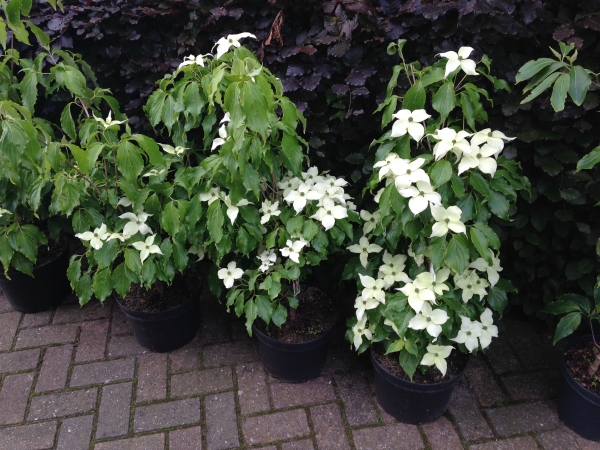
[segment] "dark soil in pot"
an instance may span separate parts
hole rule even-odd
[[[315,287],[304,287],[297,298],[299,303],[298,308],[294,311],[289,311],[287,320],[280,328],[272,324],[268,326],[261,320],[257,320],[255,323],[256,328],[268,337],[281,342],[290,343],[300,343],[314,340],[325,334],[332,329],[337,321],[338,313],[330,297],[329,297],[319,289]]]
[[[414,373],[412,382],[420,384],[427,384],[438,383],[449,380],[463,372],[468,361],[468,355],[454,349],[446,360],[447,364],[447,371],[444,377],[434,364],[424,372],[419,369]],[[411,381],[409,376],[400,365],[398,361],[398,353],[394,353],[386,355],[382,344],[376,344],[372,346],[372,353],[377,362],[390,373],[406,381]]]
[[[575,344],[568,348],[564,355],[565,363],[571,375],[580,385],[596,395],[600,395],[600,374],[589,375],[588,370],[595,357],[594,348],[594,342],[587,342]]]

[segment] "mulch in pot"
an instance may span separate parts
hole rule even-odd
[[[589,391],[597,395],[600,395],[600,376],[598,372],[592,376],[588,375],[588,370],[593,361],[595,356],[594,351],[594,343],[590,341],[587,342],[576,344],[568,348],[564,355],[566,365],[573,378],[581,385]]]
[[[464,369],[468,361],[468,356],[455,348],[446,360],[447,364],[447,371],[444,377],[435,365],[430,366],[425,372],[422,372],[418,367],[413,376],[412,382],[423,384],[431,384],[443,382],[455,377]],[[378,363],[390,373],[406,381],[412,381],[408,375],[400,365],[398,361],[398,352],[385,355],[385,350],[382,344],[377,343],[371,346],[371,350]]]
[[[36,262],[34,267],[38,267],[52,261],[62,255],[65,250],[68,246],[68,237],[61,233],[57,242],[49,238],[48,239],[48,245],[42,245],[38,247],[38,253]]]
[[[255,326],[263,333],[271,338],[282,342],[291,343],[301,343],[311,341],[318,338],[323,335],[333,327],[337,321],[338,313],[330,297],[329,297],[319,289],[315,287],[303,287],[297,297],[299,305],[295,312],[295,317],[289,310],[287,320],[280,328],[271,323],[268,326],[260,319],[255,322]]]

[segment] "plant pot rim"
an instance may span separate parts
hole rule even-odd
[[[3,270],[0,270],[0,279],[5,280],[9,282],[13,282],[29,281],[35,277],[35,271],[45,271],[47,267],[69,254],[69,244],[68,239],[65,248],[58,255],[42,264],[34,265],[33,269],[34,275],[32,276],[17,270],[11,267],[8,271],[8,275],[12,278],[10,279],[6,278]],[[21,280],[13,280],[13,277],[22,278]]]
[[[307,341],[302,342],[290,343],[278,340],[271,337],[267,335],[259,329],[253,323],[252,328],[255,333],[265,340],[270,343],[288,346],[291,348],[310,345],[316,343],[320,342],[324,338],[330,336],[334,331],[336,326],[335,324],[326,331],[321,335],[314,339]]]
[[[600,406],[600,395],[597,394],[589,390],[578,382],[570,371],[566,364],[565,358],[565,354],[568,349],[574,345],[581,343],[587,342],[592,340],[592,334],[586,334],[581,336],[575,337],[571,339],[566,343],[561,359],[561,370],[566,377],[572,382],[576,384],[579,388],[586,392],[588,395],[592,397],[594,403]],[[600,335],[594,335],[597,341],[600,340]]]
[[[385,374],[389,381],[406,388],[417,388],[420,390],[424,390],[432,392],[445,389],[450,385],[456,384],[458,380],[462,377],[468,363],[469,356],[467,353],[467,361],[459,373],[447,380],[434,383],[420,383],[408,380],[405,380],[387,371],[375,358],[373,348],[369,348],[371,360],[375,369],[381,374]]]

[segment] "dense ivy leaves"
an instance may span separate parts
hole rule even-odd
[[[388,43],[402,37],[417,43],[407,50],[408,61],[424,58],[422,63],[432,63],[434,54],[471,44],[477,61],[486,53],[493,62],[494,75],[512,85],[517,71],[525,62],[551,56],[548,46],[556,47],[557,41],[574,44],[579,53],[577,64],[598,73],[598,62],[593,59],[600,29],[599,0],[549,1],[486,0],[422,1],[308,0],[303,2],[281,1],[214,0],[182,2],[149,0],[141,4],[120,1],[70,2],[61,14],[34,3],[32,21],[50,33],[55,45],[75,48],[97,69],[101,86],[109,86],[131,116],[143,117],[142,108],[157,79],[177,66],[186,54],[207,54],[218,37],[247,30],[258,37],[248,45],[282,82],[286,94],[308,118],[307,140],[311,145],[311,160],[322,169],[333,169],[335,174],[352,178],[354,192],[360,192],[371,172],[372,159],[367,147],[378,135],[380,117],[370,114],[385,96],[394,61],[386,51]],[[516,281],[519,292],[511,297],[530,314],[565,291],[589,291],[594,281],[595,254],[588,244],[596,241],[597,219],[590,205],[598,201],[597,172],[575,172],[576,162],[599,142],[600,128],[592,126],[599,100],[593,85],[581,107],[569,101],[561,112],[555,114],[550,104],[553,87],[541,93],[531,104],[519,105],[523,97],[520,88],[508,92],[499,84],[491,95],[495,107],[486,109],[490,125],[520,139],[506,149],[506,155],[518,158],[532,184],[532,195],[518,207],[519,213],[511,224],[498,220],[493,225],[505,242],[503,256],[507,277]],[[473,90],[457,98],[457,104],[469,107],[469,98],[481,95]],[[438,97],[435,110],[442,112],[449,107],[448,97]],[[402,80],[393,92],[402,98],[409,85]],[[420,86],[416,86],[405,101],[418,101]],[[564,76],[557,87],[556,100],[567,84]],[[482,110],[473,113],[483,119]]]

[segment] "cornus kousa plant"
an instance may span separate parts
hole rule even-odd
[[[403,40],[387,48],[390,54],[398,52],[403,63],[395,67],[385,100],[378,110],[384,110],[383,127],[392,122],[391,129],[372,145],[377,146],[373,171],[368,187],[375,193],[376,211],[360,211],[364,233],[348,250],[356,255],[347,265],[344,275],[345,279],[356,278],[359,285],[359,294],[355,302],[356,316],[350,320],[347,338],[360,354],[372,344],[381,343],[384,354],[397,353],[400,365],[411,379],[418,368],[424,372],[433,367],[446,375],[447,359],[456,351],[475,353],[488,347],[499,331],[493,321],[500,317],[507,303],[507,293],[513,289],[510,282],[500,279],[500,244],[496,224],[508,221],[519,190],[528,189],[528,181],[518,173],[518,165],[502,156],[503,147],[514,138],[487,127],[483,99],[489,99],[488,91],[478,85],[487,79],[496,88],[507,88],[506,83],[489,74],[490,60],[484,55],[479,64],[473,58],[473,49],[466,47],[443,53],[433,66],[421,68],[420,63],[406,63],[402,54]],[[412,86],[402,97],[393,93],[400,73],[405,73]],[[403,105],[396,111],[399,99]]]
[[[296,131],[299,124],[305,124],[304,118],[291,101],[283,95],[282,84],[241,44],[241,40],[256,38],[248,32],[221,38],[215,45],[211,54],[187,57],[175,73],[166,77],[159,84],[159,88],[149,99],[147,111],[154,126],[160,126],[171,134],[176,145],[187,148],[199,164],[201,175],[197,186],[199,199],[206,211],[207,236],[202,247],[214,264],[209,276],[210,289],[219,297],[223,288],[230,289],[227,295],[227,307],[234,306],[237,314],[246,316],[249,334],[256,317],[279,326],[286,320],[289,308],[296,308],[299,281],[332,252],[338,250],[354,236],[349,220],[359,220],[344,190],[345,181],[320,172],[313,167],[303,171],[306,144]]]

